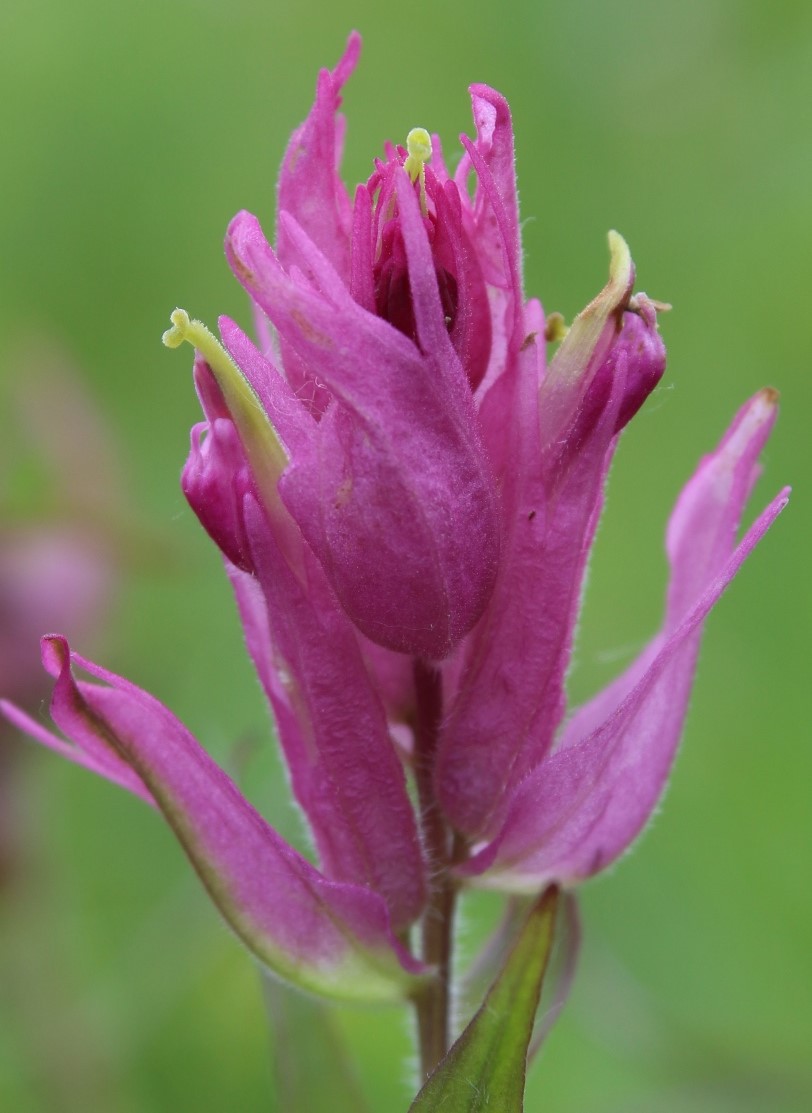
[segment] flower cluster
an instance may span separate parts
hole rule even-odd
[[[452,176],[436,138],[415,128],[405,148],[390,146],[351,200],[339,178],[341,89],[356,64],[360,41],[353,35],[337,68],[320,74],[313,110],[289,142],[279,181],[276,247],[270,245],[255,216],[242,212],[227,229],[226,256],[252,301],[258,345],[227,317],[219,320],[220,341],[178,309],[164,341],[196,347],[194,375],[205,418],[194,430],[182,487],[197,516],[223,553],[256,669],[272,708],[292,787],[316,843],[317,866],[280,839],[169,710],[143,691],[72,652],[62,637],[44,638],[43,661],[55,680],[51,712],[68,743],[8,704],[4,713],[32,736],[143,797],[163,813],[225,918],[253,951],[280,975],[319,993],[390,1000],[409,995],[432,971],[408,948],[409,930],[423,915],[440,870],[460,883],[534,893],[550,881],[570,888],[614,861],[640,832],[662,792],[681,732],[704,618],[787,500],[779,493],[737,545],[735,532],[777,410],[774,392],[764,391],[745,404],[717,449],[704,459],[680,497],[666,533],[671,575],[662,629],[624,674],[566,719],[564,686],[589,550],[600,514],[604,481],[619,435],[660,380],[666,363],[653,300],[634,291],[634,268],[624,240],[612,232],[609,282],[567,329],[524,296],[511,119],[505,98],[483,84],[471,87],[475,132]],[[409,793],[409,778],[417,780],[420,808]]]

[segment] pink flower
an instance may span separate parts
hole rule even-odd
[[[639,833],[663,789],[683,723],[704,617],[787,500],[781,492],[736,546],[735,531],[777,408],[774,392],[764,390],[745,406],[717,450],[704,461],[679,500],[667,535],[672,574],[663,629],[632,668],[566,722],[564,688],[587,558],[599,516],[606,473],[621,431],[657,384],[666,364],[653,301],[634,290],[634,269],[624,240],[612,232],[609,282],[566,331],[523,293],[511,120],[505,99],[484,85],[471,88],[476,139],[463,138],[463,159],[452,177],[435,138],[416,128],[404,148],[390,147],[351,201],[338,176],[340,90],[356,63],[360,41],[354,35],[334,72],[322,71],[312,112],[292,138],[281,170],[276,248],[268,243],[255,216],[241,212],[229,226],[225,249],[233,270],[251,296],[259,348],[229,318],[220,319],[221,343],[179,309],[164,341],[196,346],[195,380],[206,420],[195,428],[182,483],[189,502],[225,557],[253,660],[274,712],[294,794],[309,822],[320,861],[316,869],[278,838],[173,716],[146,693],[73,654],[58,636],[44,639],[44,661],[56,681],[51,711],[70,746],[7,705],[6,714],[40,740],[141,795],[164,813],[227,920],[264,962],[309,988],[349,996],[412,996],[425,970],[401,943],[410,924],[436,916],[435,893],[450,879],[531,892],[551,881],[572,885],[612,862]],[[406,790],[410,770],[418,783],[419,817]],[[545,339],[565,335],[548,365]],[[100,682],[75,681],[71,661]]]

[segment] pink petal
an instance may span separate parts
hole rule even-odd
[[[521,352],[518,375],[497,380],[483,402],[481,417],[497,473],[502,479],[505,546],[497,582],[487,612],[466,643],[462,682],[444,725],[436,774],[436,792],[452,822],[471,836],[494,832],[512,787],[546,754],[565,709],[564,682],[579,605],[583,575],[602,504],[602,489],[623,414],[640,405],[642,390],[650,391],[664,370],[664,351],[653,321],[627,312],[622,333],[608,353],[569,429],[545,453],[540,443],[537,358],[532,343]]]
[[[457,405],[472,418],[473,409],[467,380],[448,334],[438,286],[435,265],[427,232],[414,189],[405,171],[397,168],[394,176],[400,223],[407,255],[410,290],[419,347],[434,367],[434,373],[446,387]]]
[[[369,678],[354,630],[338,606],[315,561],[308,567],[306,588],[294,575],[275,546],[258,505],[249,496],[245,506],[245,518],[257,581],[234,570],[232,574],[251,652],[274,711],[297,798],[313,828],[324,872],[333,880],[361,882],[384,897],[396,928],[412,922],[419,914],[425,899],[423,862],[413,809],[407,794],[403,769],[390,740],[384,707]]]
[[[204,364],[197,368],[198,389],[210,421],[204,441],[198,427],[193,435],[193,449],[183,473],[183,488],[198,516],[230,562],[249,647],[273,707],[296,796],[312,828],[326,875],[337,880],[361,882],[383,894],[397,927],[414,921],[424,902],[423,865],[413,811],[406,791],[403,770],[391,744],[383,703],[373,687],[354,630],[325,581],[324,574],[307,549],[301,547],[294,572],[279,544],[277,525],[259,510],[237,433],[225,410],[223,398]],[[319,435],[316,423],[305,414],[313,435]]]
[[[231,420],[220,417],[210,423],[200,422],[192,428],[190,452],[182,472],[181,486],[187,499],[210,537],[229,560],[238,567],[250,570],[250,556],[239,509],[243,493],[251,488],[251,478],[237,432]]]
[[[466,179],[472,167],[476,170],[478,179],[473,215],[477,244],[486,267],[486,280],[489,284],[521,294],[521,253],[512,122],[508,102],[500,93],[482,83],[470,86],[472,109],[478,136],[474,142],[462,137],[466,152],[454,178],[461,193],[467,196]]]
[[[345,279],[349,280],[351,213],[350,202],[338,172],[340,153],[336,115],[341,102],[341,90],[355,68],[361,49],[361,37],[354,31],[348,38],[345,53],[333,71],[324,69],[319,74],[315,102],[306,120],[293,133],[283,160],[278,187],[278,211],[291,213]],[[296,260],[296,249],[290,246],[284,229],[280,224],[278,244],[279,257],[285,267]]]
[[[484,377],[486,387],[512,368],[520,346],[529,330],[523,319],[522,263],[512,124],[507,101],[497,92],[484,85],[475,85],[470,88],[477,137],[473,142],[466,136],[461,137],[465,153],[455,176],[455,182],[463,202],[463,211],[469,239],[475,246],[478,259],[489,293],[492,337],[490,362]],[[473,207],[468,200],[466,182],[472,168],[476,171],[477,180]]]
[[[668,542],[672,571],[667,618],[663,631],[628,672],[572,719],[554,753],[534,768],[514,792],[500,833],[464,870],[475,876],[487,871],[477,882],[512,889],[535,889],[553,879],[570,884],[604,868],[627,848],[645,824],[664,789],[683,726],[704,620],[728,583],[787,502],[788,491],[778,494],[734,550],[735,530],[752,483],[758,456],[775,418],[775,395],[764,391],[744,407],[715,453],[705,459],[681,496],[669,525]]]
[[[44,727],[23,710],[7,700],[0,700],[0,713],[21,732],[80,767],[88,769],[115,784],[131,792],[154,807],[155,802],[146,786],[128,764],[119,758],[117,754],[104,745],[98,745],[93,735],[86,736],[83,746],[67,742]]]
[[[280,260],[287,270],[297,264],[297,249],[291,242],[282,217],[288,213],[303,227],[336,269],[345,283],[349,283],[351,261],[350,236],[352,217],[350,202],[339,173],[344,126],[343,118],[335,116],[341,103],[341,90],[355,68],[360,51],[361,37],[354,31],[349,37],[344,55],[332,72],[325,69],[320,72],[314,104],[305,122],[293,133],[284,158],[279,178],[277,211],[279,215],[277,246]],[[286,376],[301,405],[315,416],[321,416],[329,402],[329,393],[292,347],[286,337],[281,337],[280,348]]]
[[[352,250],[352,265],[350,287],[353,299],[356,303],[371,313],[375,313],[375,292],[374,288],[372,220],[373,220],[372,197],[366,185],[359,184],[356,190],[353,215]]]
[[[242,941],[263,961],[287,979],[312,990],[341,997],[384,1000],[401,998],[419,967],[392,935],[384,902],[364,887],[328,881],[270,828],[176,718],[154,698],[127,681],[70,652],[66,639],[51,635],[43,641],[43,663],[56,680],[50,709],[57,725],[95,761],[104,752],[113,766],[128,765],[163,813],[223,916]],[[100,680],[102,685],[73,679],[71,661]]]
[[[628,304],[634,281],[634,267],[625,241],[616,233],[610,233],[610,274],[608,283],[593,301],[576,317],[549,366],[541,390],[542,445],[547,449],[558,441],[577,413],[596,373],[603,363],[622,326],[623,313]]]
[[[476,391],[486,372],[490,361],[492,342],[492,324],[488,293],[477,253],[462,225],[461,201],[455,185],[448,181],[443,189],[438,188],[434,175],[427,174],[427,187],[434,185],[429,191],[437,212],[434,242],[434,255],[444,263],[447,256],[447,269],[455,276],[457,304],[450,335],[453,346],[465,370],[470,389]]]
[[[295,460],[279,485],[284,500],[322,564],[344,608],[364,635],[390,648],[431,658],[442,658],[480,616],[492,587],[498,548],[496,493],[482,451],[463,370],[438,374],[439,360],[423,356],[400,332],[356,306],[322,255],[300,238],[299,246],[319,291],[285,276],[253,217],[243,214],[232,223],[227,248],[237,275],[340,403],[326,411],[307,447]]]

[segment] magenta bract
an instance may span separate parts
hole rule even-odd
[[[155,699],[127,681],[72,653],[63,637],[51,636],[42,639],[43,664],[56,681],[50,708],[54,721],[75,745],[68,746],[15,708],[3,707],[8,717],[38,740],[139,795],[163,813],[216,904],[234,931],[262,960],[294,982],[321,993],[360,998],[398,999],[421,969],[392,935],[385,902],[363,885],[332,882],[317,871],[266,824],[177,719]],[[81,668],[102,684],[75,680],[71,666]]]
[[[500,821],[487,845],[463,867],[465,874],[497,888],[535,891],[551,879],[571,885],[605,868],[625,850],[645,825],[664,789],[685,718],[704,619],[742,563],[787,503],[788,491],[780,491],[736,546],[736,533],[746,499],[759,472],[757,459],[776,417],[776,396],[764,390],[743,407],[716,451],[705,459],[680,497],[669,524],[666,544],[672,572],[663,629],[624,674],[569,720],[550,754],[538,760],[500,802]]]

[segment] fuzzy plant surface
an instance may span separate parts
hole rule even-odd
[[[766,388],[744,404],[717,446],[702,460],[677,501],[665,532],[670,573],[661,628],[626,670],[581,707],[567,708],[565,686],[587,562],[602,508],[605,480],[620,436],[665,374],[665,351],[656,320],[665,306],[640,291],[626,241],[611,231],[608,283],[569,325],[524,292],[512,122],[506,99],[485,84],[470,87],[474,127],[452,172],[438,137],[416,126],[401,146],[390,143],[351,195],[338,175],[342,144],[341,91],[359,60],[360,38],[353,34],[338,65],[320,73],[313,107],[290,141],[281,166],[274,243],[248,211],[233,218],[224,241],[228,263],[250,299],[253,335],[223,316],[217,337],[181,308],[174,311],[164,343],[194,347],[194,380],[204,417],[194,429],[182,480],[184,495],[221,554],[314,852],[309,858],[285,842],[170,710],[137,686],[81,656],[57,633],[42,639],[42,660],[54,681],[50,710],[60,735],[8,701],[5,716],[38,741],[139,796],[167,820],[220,913],[249,950],[276,976],[310,993],[344,1000],[405,1003],[414,1007],[422,1076],[430,1079],[415,1110],[521,1109],[524,1067],[552,938],[567,958],[554,990],[559,1007],[570,984],[577,938],[573,890],[618,859],[642,831],[662,795],[682,732],[705,618],[788,500],[782,489],[738,540],[739,523],[777,412],[776,392]],[[452,1048],[454,906],[466,886],[502,891],[509,911],[482,959],[493,980],[484,1003]]]

